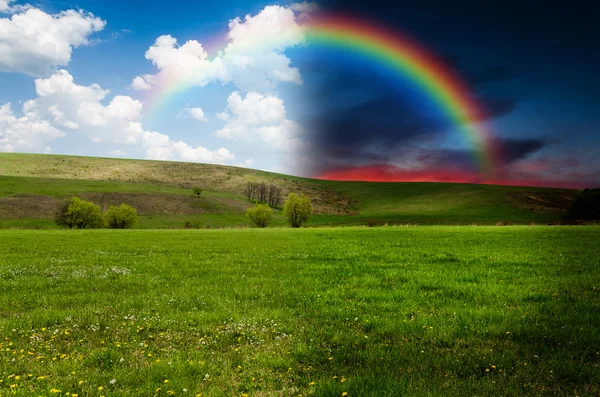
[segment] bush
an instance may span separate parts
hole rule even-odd
[[[74,224],[71,219],[68,218],[67,215],[68,210],[72,200],[66,200],[57,208],[55,215],[55,222],[57,226],[67,226],[71,229],[73,228]]]
[[[369,219],[367,222],[367,226],[370,227],[375,227],[377,225],[377,221],[374,219]]]
[[[290,224],[292,228],[299,228],[309,220],[313,212],[313,207],[310,198],[304,195],[299,196],[294,193],[291,193],[285,203],[283,211],[285,216]]]
[[[70,228],[75,227],[79,229],[92,228],[103,228],[104,220],[101,213],[100,206],[94,204],[94,203],[83,200],[77,197],[73,197],[68,203],[67,211],[63,213],[64,218],[60,219],[63,225],[69,226]],[[64,205],[60,208],[64,209]]]
[[[600,220],[600,189],[586,189],[576,196],[568,212],[564,217],[564,220]]]
[[[198,187],[194,187],[193,190],[193,194],[197,196],[199,198],[203,191],[202,188]]]
[[[134,225],[137,220],[138,216],[136,209],[128,205],[123,203],[118,207],[114,206],[110,206],[105,215],[106,222],[109,228],[114,229],[126,229],[130,228]]]
[[[250,219],[254,226],[261,228],[265,228],[269,224],[271,220],[272,212],[271,208],[265,204],[257,204],[256,206],[247,210],[246,215]]]

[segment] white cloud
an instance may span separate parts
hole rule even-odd
[[[10,102],[0,107],[0,151],[7,152],[49,152],[48,144],[52,141],[65,135],[65,134],[56,128],[48,121],[26,116],[20,117],[16,117],[12,110]]]
[[[222,121],[228,121],[230,116],[228,115],[230,114],[224,111],[225,112],[220,112],[216,114],[217,119],[221,120]]]
[[[23,113],[31,119],[48,120],[58,128],[67,128],[88,136],[93,142],[103,142],[131,144],[137,143],[143,132],[139,122],[143,106],[141,102],[128,96],[116,96],[106,105],[102,104],[110,92],[95,84],[88,86],[82,86],[75,84],[72,76],[66,70],[59,70],[48,78],[40,78],[35,80],[37,98],[23,103]]]
[[[235,155],[225,148],[212,151],[200,146],[194,148],[181,141],[173,141],[167,135],[145,131],[141,123],[142,103],[127,96],[115,96],[106,104],[109,92],[98,85],[82,86],[75,84],[72,76],[66,70],[60,70],[48,78],[35,79],[37,98],[25,102],[22,106],[22,116],[18,117],[13,113],[10,103],[0,107],[0,151],[8,151],[47,152],[49,143],[70,133],[77,133],[96,143],[104,143],[136,145],[146,151],[146,157],[151,159],[193,161],[220,163],[235,159]],[[126,155],[118,149],[109,154],[115,155]]]
[[[215,151],[210,150],[201,146],[193,147],[181,141],[173,141],[168,136],[155,132],[145,132],[143,136],[143,144],[146,149],[147,158],[157,160],[169,160],[214,163],[223,164],[230,160],[235,160],[235,155],[225,148],[221,148]]]
[[[215,132],[215,136],[230,140],[244,140],[250,142],[261,141],[272,147],[284,151],[299,150],[303,145],[301,138],[304,132],[301,126],[295,122],[287,119],[283,100],[273,95],[267,96],[254,92],[249,93],[243,99],[239,92],[234,92],[228,97],[226,114],[230,114],[229,120],[225,126]]]
[[[247,168],[251,168],[254,164],[254,160],[251,158],[244,160],[244,162],[237,165],[239,167]]]
[[[5,13],[10,14],[27,10],[28,9],[32,7],[28,4],[24,5],[12,5],[10,4],[15,2],[15,0],[0,0],[0,13]]]
[[[206,122],[210,121],[208,119],[205,115],[203,109],[199,107],[195,108],[191,108],[187,107],[182,110],[181,115],[185,114],[194,119],[200,122]]]
[[[54,15],[47,14],[39,9],[25,6],[11,6],[12,1],[0,0],[0,11],[12,13],[17,12],[9,18],[0,18],[0,71],[9,72],[20,72],[35,76],[42,76],[59,66],[69,65],[73,48],[89,44],[89,36],[95,32],[102,31],[106,22],[85,11],[67,10]]]
[[[167,85],[185,78],[190,86],[203,86],[214,80],[228,81],[229,79],[221,58],[217,57],[212,61],[208,59],[208,55],[200,43],[194,40],[189,41],[179,47],[176,39],[169,35],[164,35],[157,38],[154,44],[147,50],[145,57],[149,60],[159,69],[159,73],[155,75],[148,74],[134,78],[130,87],[136,90],[146,90],[152,87]]]
[[[307,1],[300,3],[295,3],[291,4],[289,8],[295,11],[303,13],[308,14],[316,12],[320,9],[319,5],[315,2],[305,2]]]
[[[133,79],[133,80],[130,87],[135,90],[138,91],[146,91],[152,89],[152,85],[147,82],[146,81],[143,77],[138,76]]]
[[[123,151],[123,150],[118,149],[109,152],[109,155],[117,157],[123,157],[127,156],[127,152]]]
[[[158,69],[158,73],[138,76],[132,80],[131,88],[138,90],[146,90],[151,87],[170,88],[173,84],[191,86],[203,86],[214,81],[225,83],[231,82],[243,91],[271,91],[278,82],[290,82],[302,85],[302,79],[297,68],[291,66],[291,60],[283,53],[286,49],[305,43],[305,27],[298,23],[296,14],[293,9],[280,6],[268,6],[256,15],[246,15],[243,19],[235,18],[229,22],[228,45],[211,60],[200,42],[192,39],[179,47],[176,39],[169,35],[160,36],[148,50],[146,56]],[[303,7],[297,6],[298,11]]]

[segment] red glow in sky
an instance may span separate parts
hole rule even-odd
[[[516,186],[529,186],[563,188],[572,188],[577,189],[588,187],[585,182],[575,181],[541,180],[515,179],[506,179],[484,180],[480,174],[466,171],[446,170],[405,170],[394,166],[386,165],[370,165],[368,166],[331,170],[317,176],[316,179],[344,181],[387,182],[435,182],[458,183],[469,183],[499,185]]]

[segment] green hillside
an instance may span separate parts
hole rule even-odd
[[[559,220],[576,194],[576,190],[438,183],[378,183],[323,181],[235,167],[190,163],[48,155],[12,154],[0,153],[0,228],[53,228],[53,212],[63,199],[76,195],[95,202],[106,208],[112,204],[128,203],[136,207],[140,215],[139,228],[181,228],[187,220],[199,227],[236,227],[249,225],[243,214],[251,205],[242,194],[246,184],[252,181],[264,181],[274,183],[281,187],[286,195],[290,192],[304,193],[312,197],[316,212],[310,225],[364,225],[369,221],[381,224],[407,223],[430,224],[493,224],[503,221],[519,224],[553,222]],[[190,188],[201,185],[206,191],[200,199],[193,197]],[[279,211],[274,214],[273,226],[284,226],[285,222]]]

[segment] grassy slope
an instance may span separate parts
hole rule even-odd
[[[459,184],[425,183],[376,183],[320,181],[240,168],[199,164],[61,156],[13,154],[0,154],[0,227],[52,227],[50,204],[37,211],[15,211],[13,207],[7,207],[8,197],[42,195],[57,198],[90,194],[92,199],[102,200],[103,207],[111,203],[109,198],[93,196],[94,193],[118,193],[132,195],[133,199],[142,194],[155,194],[148,201],[164,198],[165,202],[174,199],[202,207],[202,211],[181,211],[181,207],[169,213],[146,211],[138,226],[143,228],[181,227],[186,220],[196,222],[201,226],[236,226],[248,224],[242,214],[248,206],[242,194],[243,188],[248,181],[262,180],[279,184],[285,191],[305,193],[312,197],[318,210],[312,225],[343,224],[365,224],[369,218],[383,223],[462,224],[477,223],[492,224],[502,220],[518,223],[538,222],[543,223],[557,221],[575,193],[569,190]],[[194,202],[180,197],[190,195],[190,186],[201,185],[207,190],[201,202]],[[280,213],[275,213],[273,225],[280,226],[286,224]],[[2,216],[3,204],[7,215]],[[122,195],[112,199],[123,200]]]
[[[439,396],[600,395],[600,292],[600,227],[471,227],[307,229],[188,231],[0,231],[0,395],[48,395],[50,389],[90,396],[166,396],[170,390],[176,395],[233,396],[342,396]]]

